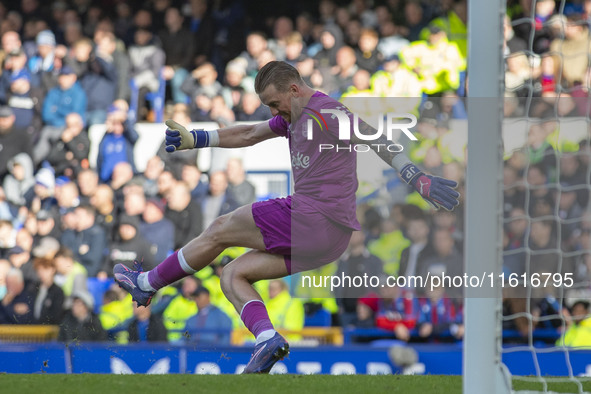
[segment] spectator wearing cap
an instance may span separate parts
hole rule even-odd
[[[113,61],[112,54],[108,54],[107,46],[112,45],[108,48],[113,49],[115,37],[111,35],[106,35],[103,41],[94,50],[92,40],[84,38],[76,42],[73,47],[74,59],[67,59],[79,78],[80,84],[87,97],[87,105],[85,118],[89,126],[104,123],[107,116],[107,110],[116,97],[118,78],[118,73]]]
[[[166,208],[166,204],[164,200],[156,198],[151,198],[146,201],[146,204],[139,227],[139,233],[152,245],[151,248],[155,249],[154,258],[156,262],[162,261],[174,250],[175,230],[173,223],[164,216]]]
[[[189,318],[186,322],[185,330],[189,333],[185,338],[187,343],[194,344],[205,344],[226,345],[230,345],[230,336],[232,328],[232,320],[220,309],[211,303],[209,290],[207,288],[200,286],[192,293],[192,297],[198,309],[197,314]]]
[[[167,331],[164,325],[161,315],[152,313],[152,309],[151,305],[140,308],[136,305],[134,305],[133,312],[134,316],[129,323],[128,330],[127,328],[129,342],[167,342]]]
[[[74,209],[76,220],[75,229],[69,229],[64,232],[61,239],[61,243],[65,246],[69,247],[74,253],[77,260],[87,269],[89,277],[95,277],[99,271],[104,260],[104,256],[107,245],[107,240],[106,235],[103,229],[95,223],[96,215],[96,210],[90,206],[80,206]]]
[[[37,212],[40,210],[48,210],[57,209],[57,201],[54,196],[55,192],[55,174],[52,168],[45,168],[45,167],[38,170],[35,176],[35,185],[33,189],[34,193],[30,202],[30,208],[33,212]]]
[[[103,341],[107,340],[107,334],[103,328],[97,315],[93,312],[94,304],[93,296],[88,291],[80,291],[73,294],[73,302],[71,310],[67,311],[60,327],[60,331],[58,336],[58,340],[63,342],[80,341]]]
[[[151,244],[140,234],[138,230],[140,222],[138,218],[124,214],[120,216],[118,227],[118,241],[111,246],[109,255],[106,258],[101,271],[98,277],[105,277],[112,276],[113,267],[117,264],[123,264],[133,269],[133,261],[141,262],[144,270],[148,271],[155,267],[156,263],[154,257],[156,247]]]
[[[54,167],[57,176],[65,175],[73,178],[84,168],[88,168],[88,156],[90,149],[90,141],[87,132],[84,131],[84,122],[81,116],[77,113],[69,113],[65,119],[65,127],[61,133],[60,139],[55,142],[46,160]]]
[[[106,126],[106,131],[99,145],[99,149],[97,159],[97,169],[101,182],[108,182],[111,178],[116,165],[120,163],[129,163],[132,168],[132,172],[135,172],[134,156],[133,151],[134,146],[139,137],[134,128],[128,126],[121,111],[116,106],[110,106],[107,117]]]
[[[77,76],[72,68],[68,66],[64,66],[60,71],[58,79],[58,85],[50,90],[47,95],[43,104],[42,115],[43,120],[46,125],[42,130],[40,138],[35,147],[35,151],[34,160],[38,163],[45,159],[49,153],[53,144],[60,139],[63,129],[66,125],[66,118],[69,113],[77,113],[83,118],[85,117],[87,102],[87,96],[77,80]]]
[[[33,300],[33,317],[36,324],[47,324],[60,325],[64,312],[64,302],[65,298],[62,289],[56,284],[54,280],[56,273],[56,268],[53,259],[43,258],[35,258],[33,265],[39,279],[39,282],[34,285],[31,291]]]
[[[32,82],[33,86],[44,89],[44,91],[47,91],[49,87],[47,84],[47,74],[51,74],[54,70],[55,59],[56,41],[54,33],[50,30],[42,30],[37,35],[35,39],[37,50],[36,55],[30,58],[28,64],[28,68],[31,72]]]
[[[32,157],[32,145],[29,136],[20,129],[15,126],[16,119],[14,113],[10,107],[6,106],[0,106],[0,152],[3,152],[0,155],[0,179],[4,178],[8,171],[8,162],[19,153],[25,153]]]
[[[44,98],[38,89],[33,91],[30,80],[30,74],[25,70],[21,70],[17,73],[11,74],[10,79],[9,89],[7,93],[6,102],[8,106],[12,109],[16,117],[15,126],[26,130],[33,140],[37,140],[42,125],[41,114],[41,107]]]
[[[32,293],[26,288],[24,278],[22,272],[17,268],[13,268],[6,274],[6,293],[0,304],[0,324],[32,324],[34,321],[32,309]]]
[[[24,206],[27,202],[27,198],[31,193],[35,183],[35,180],[33,170],[33,163],[31,157],[25,153],[19,153],[11,159],[8,163],[9,174],[5,176],[2,185],[5,191],[6,199],[13,204],[20,206]]]

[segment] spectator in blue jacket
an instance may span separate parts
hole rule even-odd
[[[100,143],[97,160],[97,171],[101,182],[105,183],[110,180],[114,169],[117,164],[121,162],[126,162],[130,164],[135,171],[133,148],[139,137],[137,133],[132,127],[128,127],[125,121],[125,116],[120,109],[114,106],[110,106],[106,122],[107,130]]]
[[[58,86],[49,91],[45,99],[42,111],[42,117],[45,124],[49,126],[60,127],[65,126],[65,119],[68,114],[74,112],[79,113],[84,119],[87,107],[87,95],[78,81],[76,74],[72,68],[68,66],[64,66],[60,71],[58,81]]]
[[[224,312],[214,305],[211,304],[209,291],[204,287],[199,287],[193,292],[192,296],[198,308],[198,313],[187,320],[185,328],[188,333],[185,337],[187,342],[195,344],[205,344],[230,345],[230,335],[232,328],[232,321]]]

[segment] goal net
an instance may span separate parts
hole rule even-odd
[[[470,2],[469,13],[470,32],[469,73],[469,131],[467,176],[466,269],[469,274],[494,273],[496,282],[488,291],[469,289],[466,300],[466,333],[464,363],[464,392],[564,392],[581,393],[590,391],[591,361],[591,281],[591,211],[588,206],[591,175],[590,113],[591,43],[589,30],[591,19],[591,1],[524,0],[516,1]],[[510,359],[521,368],[505,369],[503,362]]]

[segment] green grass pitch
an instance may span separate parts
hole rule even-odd
[[[327,393],[399,393],[442,394],[461,393],[462,376],[407,376],[395,375],[379,376],[357,375],[340,376],[320,375],[217,375],[118,375],[96,374],[60,375],[40,374],[0,374],[0,392],[4,394],[15,393],[21,394],[30,393],[58,393],[62,394],[75,393],[91,394],[96,393],[105,394],[112,393],[129,394],[140,393],[144,394],[153,393],[161,394],[170,393],[233,393],[246,394],[251,393],[308,394],[320,392]],[[549,385],[549,389],[555,392],[578,392],[576,385],[569,383],[554,383]],[[541,384],[519,381],[514,381],[514,390],[542,390]],[[583,385],[585,392],[591,392],[591,380],[586,380]]]

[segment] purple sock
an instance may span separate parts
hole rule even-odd
[[[246,303],[241,312],[240,316],[245,325],[256,338],[261,332],[268,330],[275,330],[270,320],[265,306],[263,302],[259,300],[253,300]]]
[[[148,283],[156,290],[157,290],[175,282],[191,274],[184,269],[179,259],[183,259],[181,249],[168,257],[156,267],[148,272]]]

